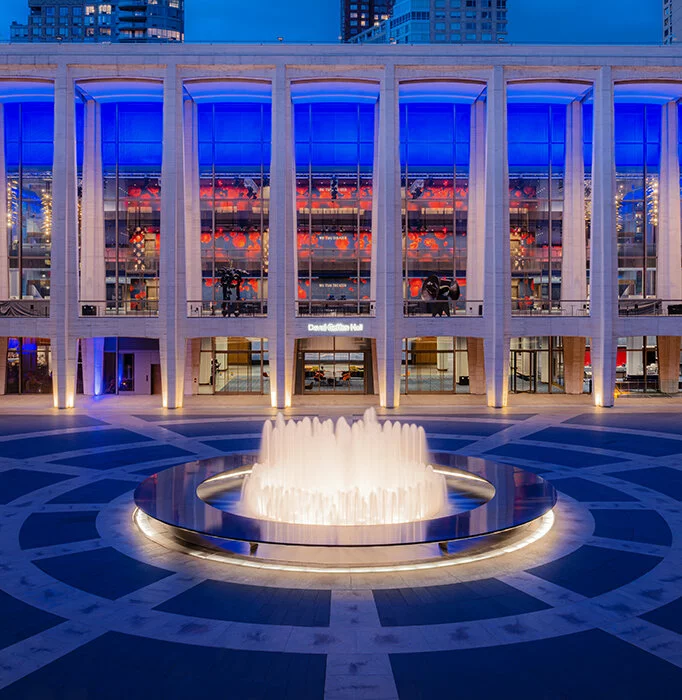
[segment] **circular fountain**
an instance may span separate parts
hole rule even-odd
[[[438,460],[431,459],[424,430],[417,425],[378,420],[372,408],[359,421],[309,419],[285,421],[282,415],[264,424],[259,458],[241,453],[180,465],[149,477],[135,490],[136,524],[156,542],[206,558],[226,560],[243,566],[316,571],[370,571],[438,567],[466,561],[474,561],[517,549],[539,539],[551,526],[556,495],[554,488],[537,475],[517,467],[459,455],[438,454]]]

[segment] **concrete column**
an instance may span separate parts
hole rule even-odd
[[[563,315],[575,315],[581,313],[587,294],[585,211],[584,180],[583,117],[582,102],[574,101],[567,106],[566,123],[566,158],[564,180],[564,200],[563,205],[561,291]]]
[[[187,297],[190,302],[202,301],[202,269],[200,236],[201,230],[200,187],[198,133],[198,125],[197,106],[192,99],[185,99],[184,104],[184,143],[185,221],[185,270],[187,286]]]
[[[615,194],[615,140],[614,117],[614,87],[611,67],[603,67],[598,70],[594,86],[594,119],[592,185],[592,217],[590,281],[591,295],[591,312],[594,328],[591,349],[593,372],[593,392],[595,406],[613,407],[615,386],[617,339],[615,335],[615,321],[618,313],[617,290],[617,265],[616,228],[614,198]]]
[[[467,310],[468,315],[478,315],[478,308],[484,298],[485,210],[486,178],[486,107],[484,101],[478,100],[471,106],[470,157],[468,191],[466,288]]]
[[[478,315],[483,303],[485,272],[485,218],[486,158],[486,104],[481,100],[477,100],[471,107],[470,158],[468,190],[466,286],[467,315]],[[469,393],[482,395],[486,393],[483,338],[468,337],[467,342],[467,352],[469,372]]]
[[[198,395],[201,354],[201,338],[192,338],[187,340],[187,354],[185,364],[185,386],[184,390],[185,396]]]
[[[484,338],[467,338],[467,352],[469,375],[469,393],[473,395],[486,395],[485,361],[484,352]]]
[[[83,373],[83,394],[89,396],[98,396],[102,394],[104,390],[104,337],[99,337],[95,338],[81,338],[81,354]]]
[[[657,245],[657,296],[663,300],[678,303],[682,298],[682,220],[680,204],[680,166],[678,148],[678,106],[676,102],[670,102],[662,107],[661,149],[659,193],[659,219]]]
[[[293,387],[294,340],[291,320],[295,312],[296,287],[295,270],[296,237],[295,176],[294,143],[293,138],[293,110],[290,87],[285,66],[276,66],[273,83],[272,118],[272,158],[271,162],[269,222],[270,236],[270,259],[276,264],[270,264],[268,272],[268,315],[270,323],[269,352],[271,380],[271,399],[273,407],[285,408],[290,406]]]
[[[658,357],[659,391],[668,394],[675,394],[679,393],[680,360],[681,341],[679,336],[658,336]]]
[[[58,67],[55,81],[53,183],[51,269],[50,332],[52,360],[54,405],[60,409],[72,408],[74,404],[77,363],[77,339],[74,335],[73,322],[78,300],[78,233],[76,167],[75,98],[74,83],[65,64]]]
[[[485,277],[484,281],[485,299],[484,312],[486,328],[484,348],[488,406],[499,408],[507,406],[511,320],[511,285],[508,159],[507,146],[507,98],[504,68],[499,66],[492,69],[487,91],[485,198]]]
[[[563,336],[563,343],[564,367],[564,383],[565,393],[569,395],[577,395],[583,393],[584,368],[584,364],[586,344],[584,337],[577,337]]]
[[[161,186],[160,319],[163,325],[163,334],[160,344],[163,404],[167,408],[181,408],[183,403],[185,364],[185,340],[183,336],[183,321],[187,313],[184,255],[185,245],[184,149],[182,83],[175,65],[168,65],[164,79],[163,132],[163,156]]]
[[[6,391],[7,371],[7,361],[8,341],[8,337],[0,337],[0,395],[5,395]]]
[[[105,312],[106,286],[105,247],[101,132],[101,115],[100,106],[95,100],[88,100],[85,105],[84,118],[83,174],[81,211],[80,270],[80,301],[91,304],[96,301],[99,316]]]
[[[394,66],[388,64],[385,68],[380,88],[377,160],[373,166],[380,169],[374,200],[376,211],[376,234],[375,238],[377,289],[377,306],[381,321],[377,344],[377,364],[379,376],[380,405],[389,408],[398,407],[400,398],[400,374],[402,347],[402,251],[399,140],[399,95]]]
[[[9,283],[9,239],[10,233],[8,225],[8,217],[6,213],[8,208],[5,142],[4,105],[0,102],[0,222],[0,301],[8,300],[10,296]],[[4,393],[4,381],[2,384],[2,390]]]

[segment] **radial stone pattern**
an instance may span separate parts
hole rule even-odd
[[[552,415],[475,411],[448,417],[399,415],[424,426],[436,463],[448,463],[454,452],[515,464],[541,474],[559,490],[555,525],[544,539],[517,552],[486,561],[425,573],[302,576],[287,572],[247,571],[175,552],[150,542],[133,526],[133,491],[148,475],[191,459],[209,459],[227,451],[256,454],[264,416],[222,416],[155,412],[137,417],[97,409],[90,414],[0,414],[0,551],[0,698],[68,697],[119,698],[182,698],[228,691],[233,698],[451,698],[455,684],[460,697],[557,698],[678,698],[682,680],[682,517],[679,510],[682,499],[682,420],[674,404],[653,401],[605,413],[553,408]]]

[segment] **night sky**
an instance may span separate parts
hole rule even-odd
[[[542,43],[661,43],[661,0],[509,0],[509,41]],[[186,0],[186,41],[223,41],[270,42],[282,36],[286,42],[336,42],[339,34],[339,0]],[[26,21],[28,0],[0,0],[0,39],[7,39],[11,20]]]

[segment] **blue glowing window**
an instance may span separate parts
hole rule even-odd
[[[8,169],[15,170],[19,167],[20,155],[23,167],[43,169],[51,169],[53,160],[54,107],[52,102],[43,103],[7,104],[4,109],[5,125],[6,164]]]

